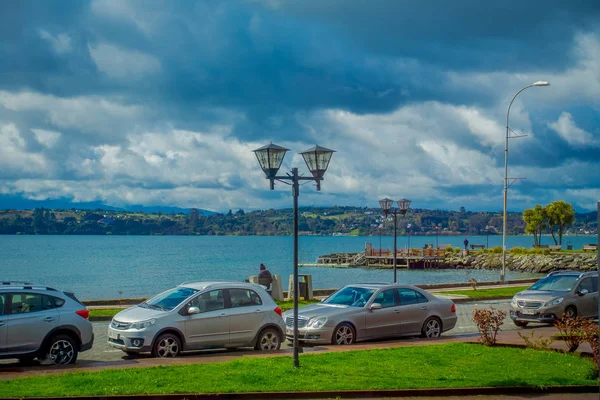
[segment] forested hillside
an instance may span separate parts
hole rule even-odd
[[[194,209],[189,213],[150,213],[107,210],[55,210],[40,208],[33,210],[0,210],[0,234],[12,234],[137,235],[291,235],[293,231],[292,209],[250,211],[232,210],[225,214],[205,215]],[[301,235],[367,235],[393,235],[393,217],[384,218],[380,209],[349,207],[308,207],[300,209],[299,230]],[[462,209],[458,211],[411,209],[405,217],[398,216],[398,235],[409,233],[413,235],[491,235],[502,234],[502,213],[484,212],[472,212]],[[567,229],[567,234],[594,234],[597,228],[596,212],[585,214],[577,214],[575,223]],[[523,234],[526,225],[521,213],[510,213],[508,219],[508,234]]]

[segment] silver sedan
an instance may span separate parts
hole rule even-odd
[[[423,290],[413,286],[394,284],[352,284],[344,287],[319,303],[299,308],[298,321],[300,342],[313,344],[326,343],[346,345],[359,341],[383,338],[405,336],[439,337],[444,332],[453,328],[457,320],[455,304],[450,300],[439,298]],[[288,310],[283,316],[286,326],[286,338],[293,341],[293,310]]]

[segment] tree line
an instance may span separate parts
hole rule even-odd
[[[33,210],[0,210],[0,234],[98,235],[293,235],[293,209],[243,211],[239,210],[206,215],[193,208],[190,213],[152,213],[104,210],[54,210],[39,208]],[[405,217],[398,216],[397,235],[502,235],[502,212],[470,212],[461,207],[460,211],[411,209]],[[393,234],[393,216],[384,217],[380,209],[361,207],[304,207],[299,210],[299,230],[301,235],[326,235],[339,234],[373,236]],[[538,241],[541,233],[549,230],[559,243],[566,229],[585,228],[594,224],[595,213],[577,215],[577,220],[566,218],[564,208],[559,201],[554,206],[536,207],[523,213],[508,213],[507,234],[516,235],[528,233],[535,234]]]

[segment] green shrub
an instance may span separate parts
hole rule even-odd
[[[457,254],[461,252],[461,248],[457,247],[455,248],[454,249],[454,253]]]
[[[511,254],[527,254],[528,252],[529,251],[525,248],[521,247],[513,247],[515,248],[511,248],[510,251]]]
[[[525,342],[526,347],[538,350],[545,350],[549,348],[550,344],[552,344],[553,340],[552,338],[545,338],[541,333],[538,338],[534,336],[534,330],[531,330],[529,335],[523,334],[519,331],[517,333]]]
[[[450,245],[446,247],[445,251],[448,252],[453,252],[453,247]]]
[[[502,247],[500,246],[496,246],[490,249],[490,251],[491,253],[496,254],[501,254],[502,252]]]

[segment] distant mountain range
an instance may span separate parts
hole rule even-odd
[[[22,210],[39,208],[54,209],[80,209],[93,210],[98,209],[120,211],[140,211],[148,213],[156,213],[160,212],[165,214],[176,213],[182,213],[189,214],[191,208],[186,208],[163,206],[128,205],[121,207],[117,207],[104,204],[100,202],[73,202],[69,199],[65,198],[59,199],[35,200],[28,199],[18,196],[0,195],[0,209],[9,209]],[[210,215],[215,214],[215,212],[198,208],[199,212],[205,215]]]

